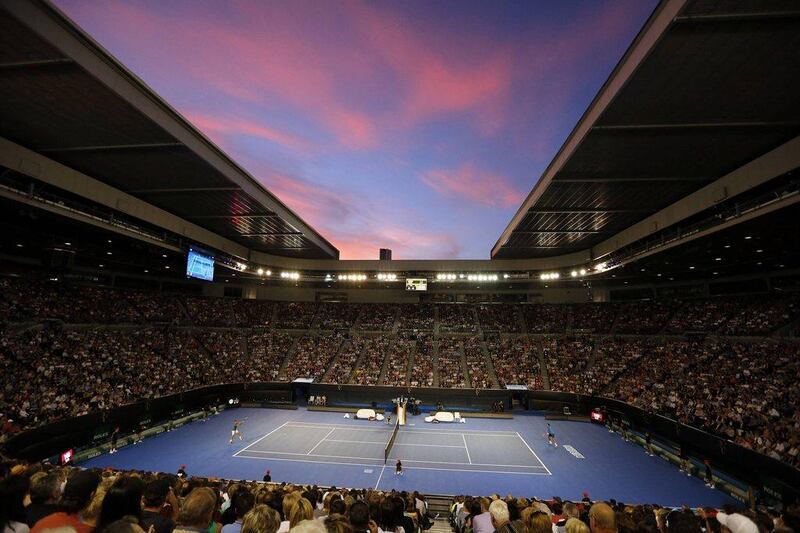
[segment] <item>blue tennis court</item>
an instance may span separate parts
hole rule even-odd
[[[550,475],[549,471],[518,432],[506,431],[472,431],[417,429],[401,426],[393,443],[388,459],[390,465],[399,457],[406,469],[415,469],[539,475]],[[353,421],[348,425],[287,422],[235,453],[235,457],[269,460],[369,466],[384,466],[384,452],[391,438],[393,428],[387,426],[363,427],[363,421]]]
[[[585,490],[594,499],[614,498],[631,503],[656,503],[679,506],[686,503],[716,507],[737,502],[720,491],[706,487],[700,478],[688,477],[663,459],[646,455],[640,446],[627,442],[598,424],[564,421],[550,421],[560,446],[549,446],[544,435],[547,421],[537,413],[515,413],[513,419],[469,419],[463,424],[426,424],[421,416],[409,416],[408,425],[400,428],[386,466],[383,452],[394,428],[383,423],[343,418],[343,414],[317,411],[238,408],[148,439],[139,444],[122,447],[117,454],[99,456],[82,463],[89,466],[174,472],[184,463],[189,475],[237,479],[260,480],[268,468],[274,481],[391,490],[416,490],[432,494],[509,494],[547,498],[555,495],[579,501]],[[245,440],[228,445],[233,419],[247,419],[241,429]],[[394,474],[394,458],[401,457],[406,472],[402,477]]]

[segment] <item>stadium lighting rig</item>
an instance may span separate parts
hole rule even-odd
[[[488,281],[498,281],[498,274],[470,274],[466,277],[468,281],[477,281],[481,282]]]
[[[354,273],[352,274],[339,274],[337,277],[338,280],[343,281],[367,281],[367,274]]]

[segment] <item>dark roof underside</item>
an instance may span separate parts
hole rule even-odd
[[[698,0],[688,3],[599,118],[527,213],[492,257],[497,258],[526,258],[558,255],[590,248],[800,134],[800,98],[796,97],[800,81],[800,6],[794,1],[766,1]]]
[[[272,211],[145,115],[58,50],[4,11],[0,9],[0,135],[14,142],[254,250],[282,256],[306,258],[338,258],[337,250],[300,219],[288,220]],[[313,235],[328,246],[327,251],[306,236]],[[266,196],[280,204],[267,190]]]

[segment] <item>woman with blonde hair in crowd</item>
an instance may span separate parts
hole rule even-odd
[[[290,512],[289,518],[290,528],[294,527],[303,520],[308,520],[313,519],[313,508],[309,500],[301,497],[293,507]]]
[[[258,504],[246,513],[242,521],[242,526],[241,533],[276,533],[281,523],[280,516],[277,511],[264,504]]]
[[[565,528],[567,533],[590,533],[590,529],[584,522],[579,519],[575,518],[571,518],[566,521]]]
[[[530,513],[526,522],[527,533],[552,533],[553,527],[552,521],[549,515],[543,511],[537,509]]]

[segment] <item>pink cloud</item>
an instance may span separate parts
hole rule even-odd
[[[377,259],[381,248],[388,248],[393,250],[393,259],[418,259],[425,258],[429,259],[458,257],[462,249],[453,235],[444,233],[417,232],[404,228],[388,225],[362,233],[356,233],[338,232],[332,240],[339,250],[343,259]]]
[[[419,178],[427,185],[444,196],[466,199],[472,202],[492,207],[507,208],[518,207],[526,194],[515,188],[507,177],[479,170],[473,164],[467,163],[456,169],[431,170]]]
[[[256,136],[273,143],[278,144],[298,152],[308,152],[312,147],[311,143],[299,136],[249,120],[243,119],[214,116],[207,114],[192,112],[187,112],[186,117],[199,129],[208,135],[236,135],[240,134]]]

